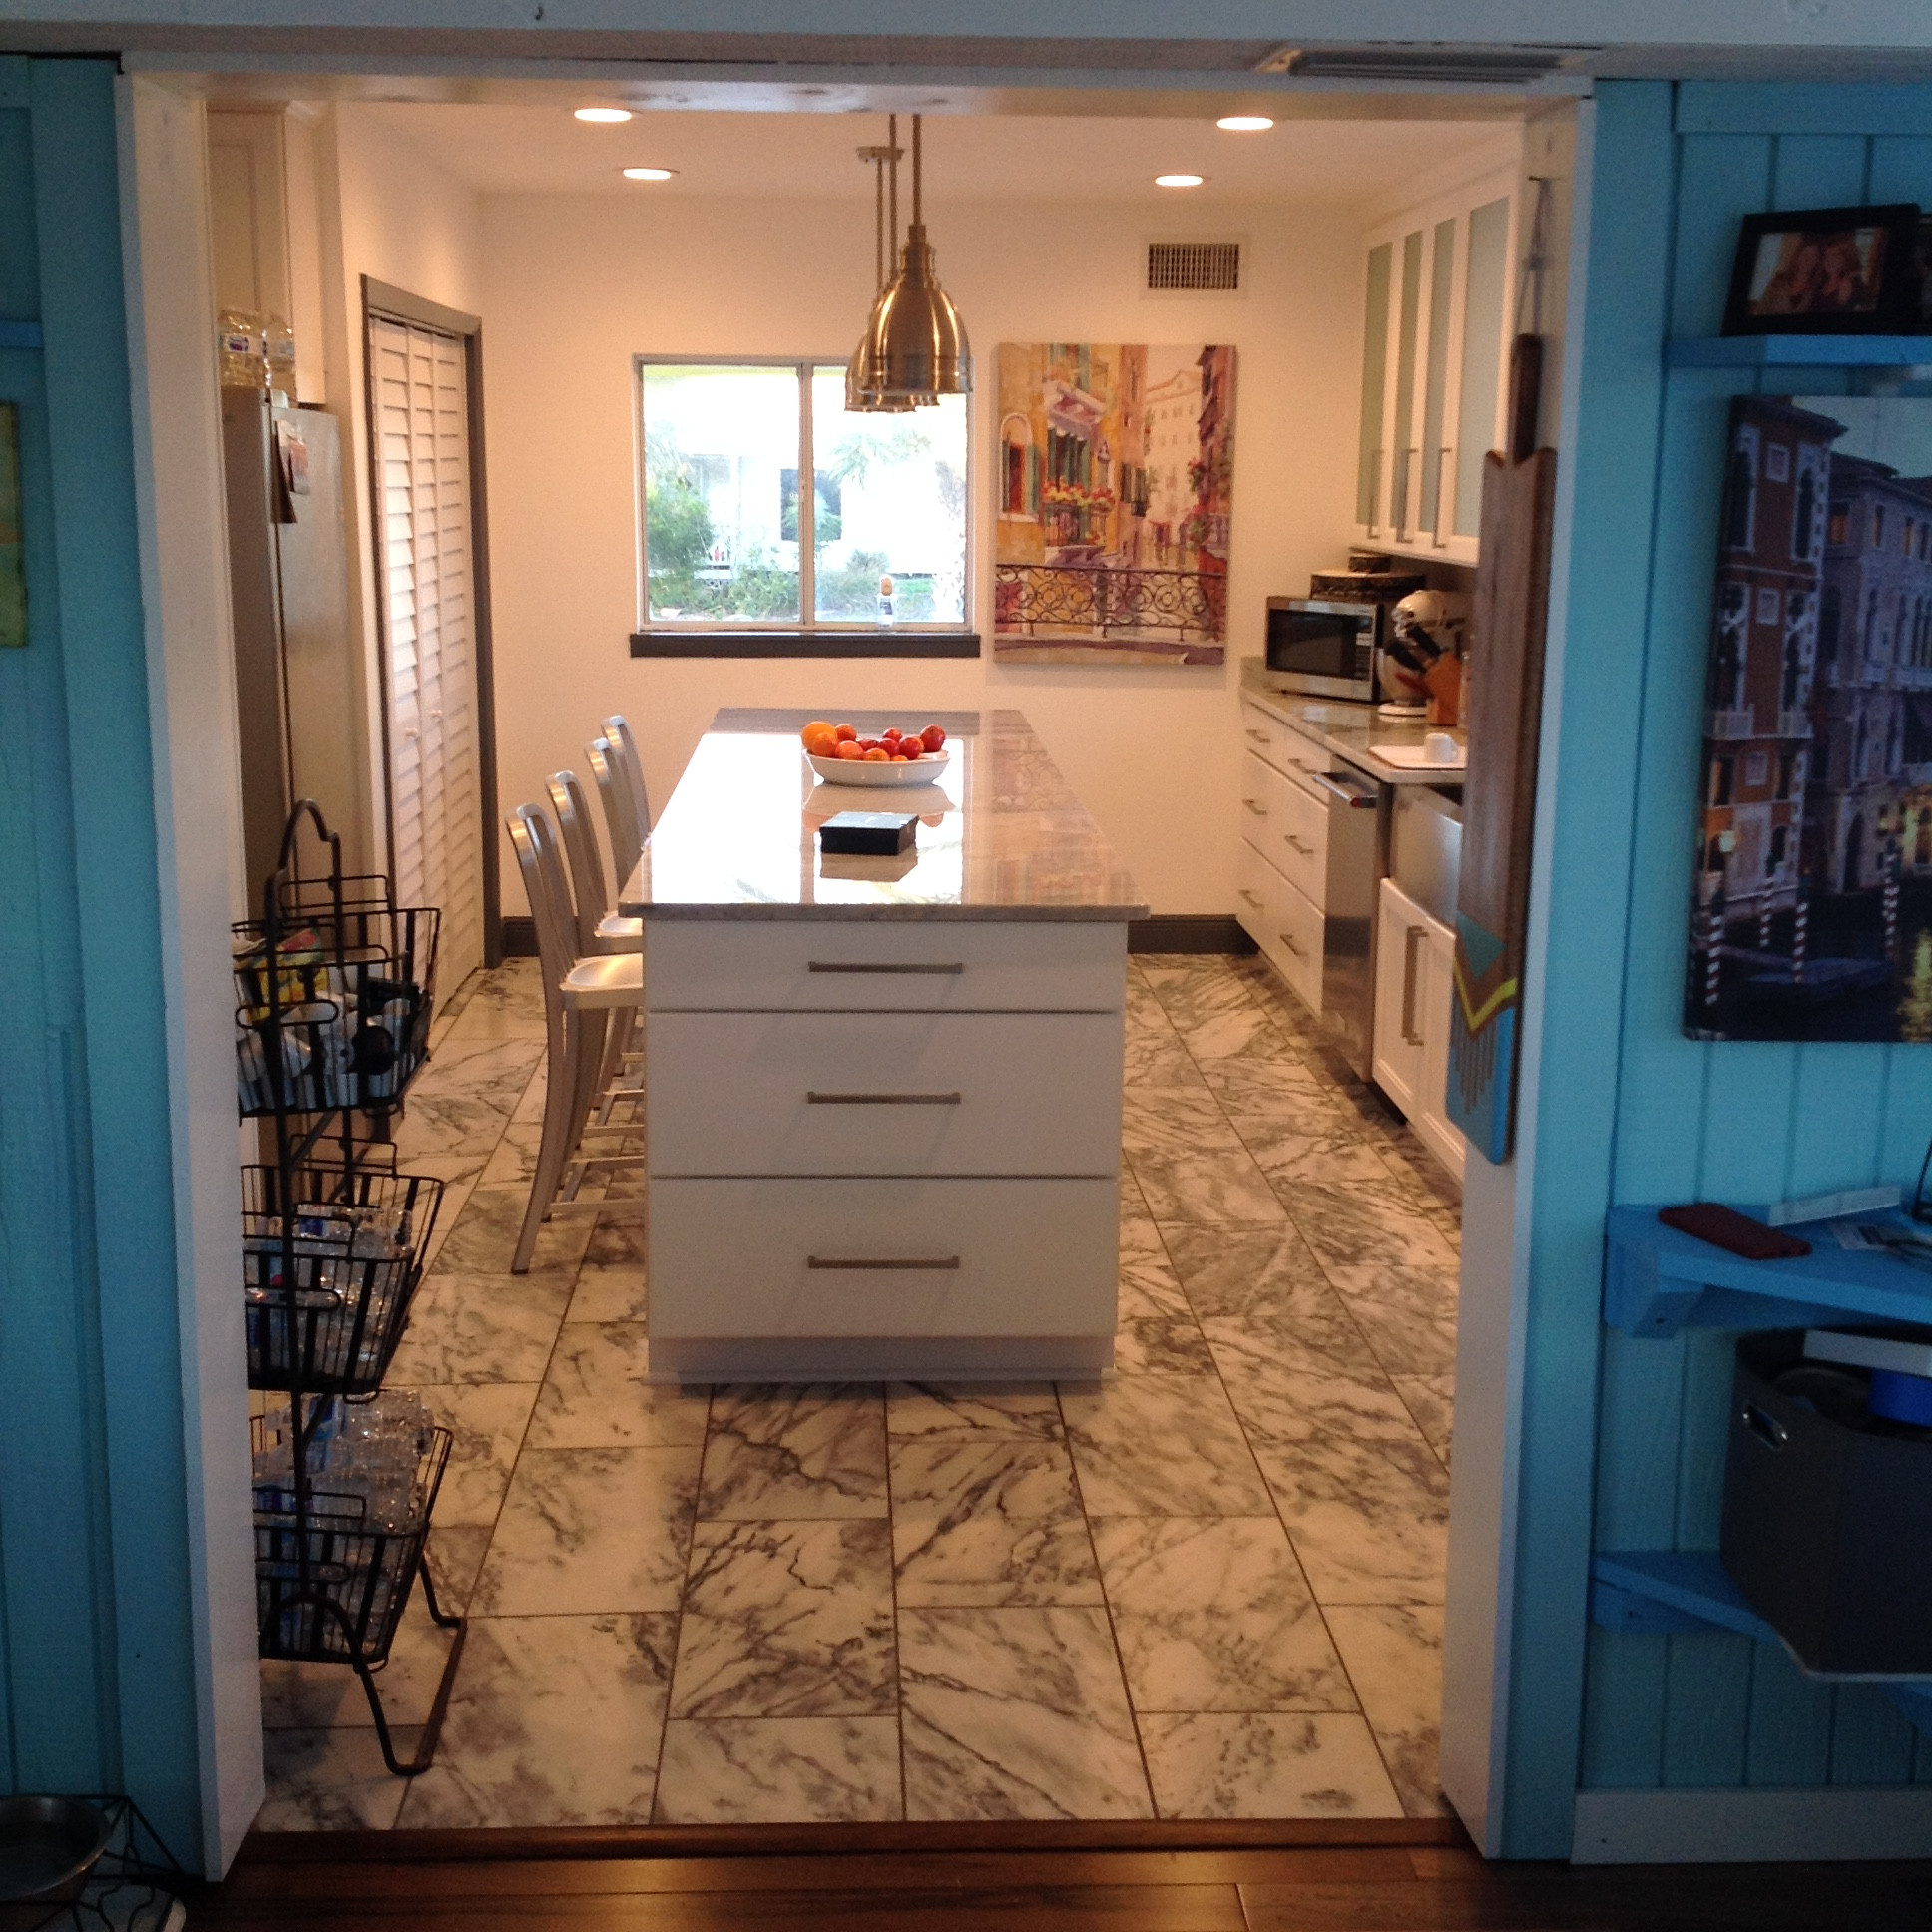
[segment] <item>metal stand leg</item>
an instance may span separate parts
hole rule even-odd
[[[432,1766],[467,1637],[467,1617],[444,1614],[438,1605],[426,1561],[418,1568],[426,1607],[435,1625],[456,1632],[442,1672],[433,1703],[414,1757],[405,1762],[398,1759],[373,1673],[352,1643],[348,1660],[360,1680],[368,1701],[385,1765],[394,1776],[415,1777]],[[326,1607],[346,1626],[346,1620],[335,1604],[323,1599]]]

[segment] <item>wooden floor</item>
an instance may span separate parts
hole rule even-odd
[[[254,1835],[226,1883],[190,1895],[190,1932],[270,1932],[270,1928],[383,1928],[383,1932],[630,1932],[826,1926],[861,1932],[1684,1932],[1842,1928],[1844,1932],[1924,1932],[1932,1923],[1932,1864],[1599,1868],[1485,1864],[1451,1821],[1160,1829],[1156,1827],[975,1826],[674,1832],[414,1832]]]

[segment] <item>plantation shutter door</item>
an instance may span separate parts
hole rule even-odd
[[[466,347],[459,337],[373,315],[369,323],[372,413],[381,501],[377,507],[388,677],[392,869],[399,904],[441,907],[440,983],[451,990],[483,962],[483,878]]]

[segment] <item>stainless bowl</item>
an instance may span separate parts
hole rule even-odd
[[[76,1897],[108,1843],[112,1827],[104,1811],[81,1799],[61,1796],[27,1795],[0,1798],[0,1932],[41,1924],[50,1909]]]

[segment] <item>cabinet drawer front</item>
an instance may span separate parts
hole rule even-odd
[[[1322,1012],[1322,957],[1324,924],[1322,912],[1286,879],[1275,873],[1270,897],[1268,931],[1262,947],[1313,1015]]]
[[[1125,1002],[1126,926],[1106,921],[883,921],[842,918],[821,920],[646,920],[646,999],[651,1010],[1120,1010]]]
[[[1268,827],[1268,840],[1261,848],[1278,871],[1314,905],[1322,906],[1325,886],[1328,819],[1325,806],[1286,777],[1276,777]]]
[[[1236,886],[1236,916],[1243,929],[1266,952],[1269,948],[1271,895],[1281,882],[1256,845],[1243,841],[1237,853]]]
[[[887,1014],[672,1012],[648,1015],[646,1058],[651,1172],[655,1175],[1115,1175],[1119,1167],[1124,1024],[1121,1014]]]
[[[1278,772],[1250,749],[1242,758],[1239,806],[1239,819],[1242,836],[1258,848],[1266,849],[1277,834],[1283,809],[1279,795],[1286,785]]]
[[[1322,745],[1245,701],[1241,709],[1242,745],[1302,786],[1311,789],[1314,775],[1334,770],[1337,760]]]
[[[649,1329],[654,1341],[691,1337],[909,1335],[1113,1335],[1118,1261],[1118,1186],[1114,1180],[690,1180],[654,1181],[651,1192],[648,1265]]]

